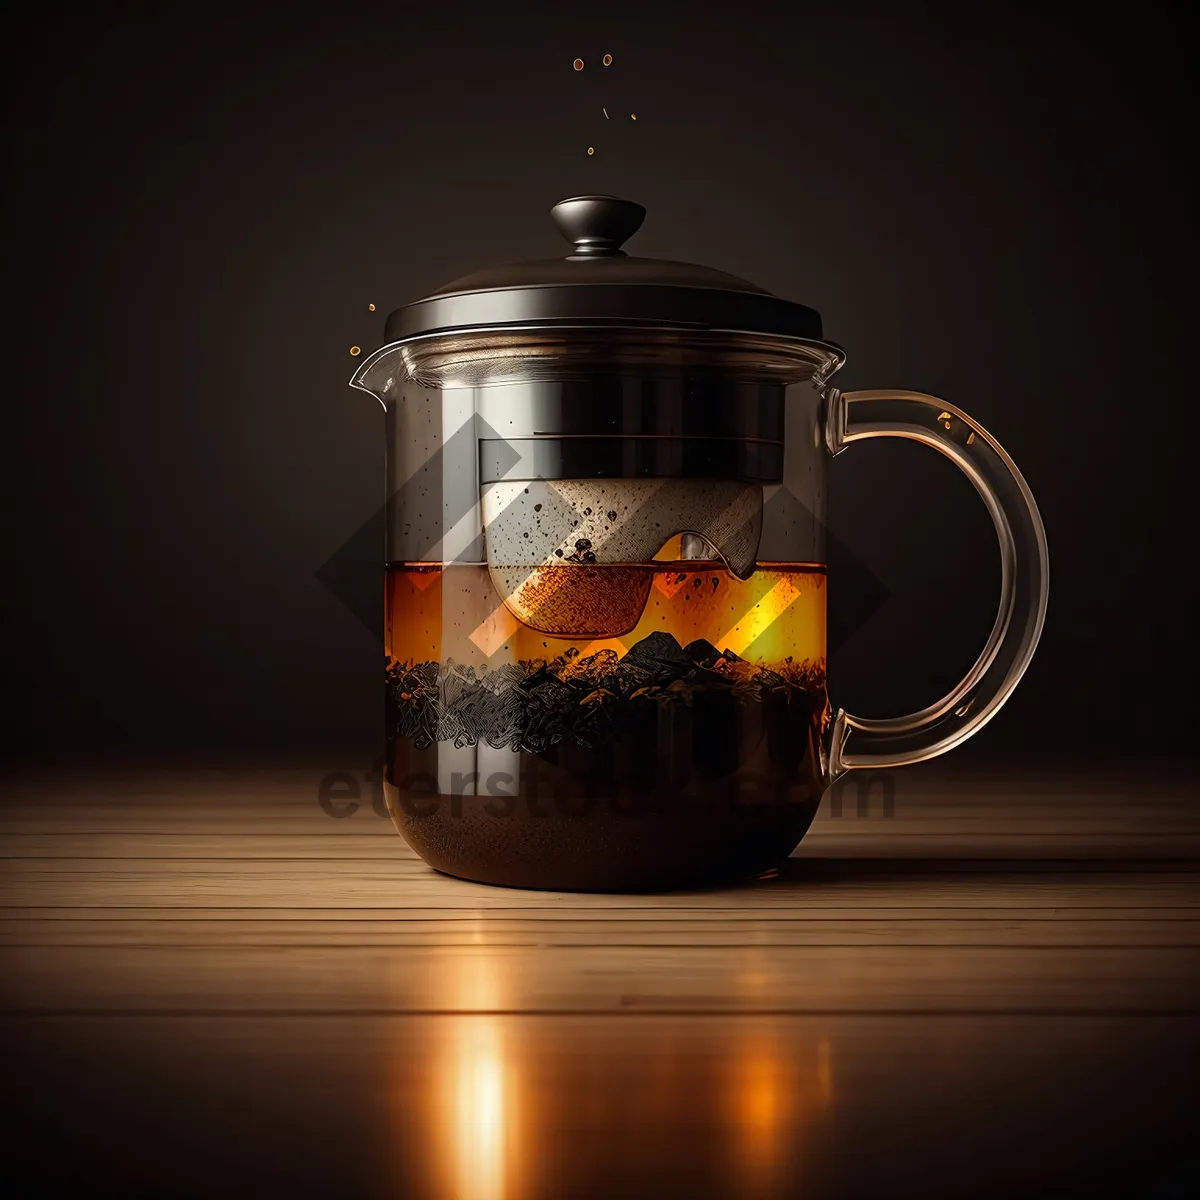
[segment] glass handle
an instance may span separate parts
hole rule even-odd
[[[1045,530],[1032,493],[1014,462],[992,436],[962,411],[931,395],[897,390],[841,392],[826,388],[826,444],[834,456],[854,442],[877,437],[901,437],[929,445],[953,461],[973,484],[991,515],[1000,544],[1001,566],[1000,604],[993,627],[981,654],[962,681],[942,699],[921,711],[895,718],[867,720],[837,709],[830,731],[828,773],[830,781],[850,769],[898,767],[935,757],[962,743],[995,715],[1024,674],[1039,640],[1047,608],[1049,575]]]

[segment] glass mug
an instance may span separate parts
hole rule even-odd
[[[819,314],[709,267],[629,257],[620,248],[645,217],[642,207],[610,196],[563,200],[551,213],[574,250],[565,258],[480,271],[390,315],[385,344],[363,362],[350,382],[382,402],[387,436],[385,795],[394,823],[413,849],[439,871],[487,883],[564,890],[651,890],[737,880],[779,866],[804,836],[826,787],[850,768],[903,766],[946,752],[988,722],[1012,692],[1033,655],[1046,613],[1048,564],[1044,530],[1030,489],[1000,444],[962,411],[935,397],[900,391],[842,393],[829,382],[846,356],[823,338]],[[1000,608],[983,651],[960,684],[934,705],[903,717],[870,721],[830,707],[825,684],[827,462],[853,442],[877,436],[916,439],[946,455],[969,477],[988,509],[1001,544]]]

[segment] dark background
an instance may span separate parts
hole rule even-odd
[[[1195,192],[1187,180],[1195,102],[1184,72],[1195,57],[1174,9],[1146,2],[1121,22],[1040,7],[1036,17],[979,6],[853,5],[613,7],[324,6],[219,12],[144,4],[10,18],[4,71],[9,384],[5,390],[5,631],[9,753],[36,758],[372,754],[378,744],[380,644],[315,576],[382,500],[382,419],[377,405],[347,388],[350,345],[377,346],[387,311],[479,266],[564,252],[545,211],[567,194],[608,190],[643,202],[650,214],[632,252],[708,263],[815,307],[850,356],[841,387],[909,387],[942,395],[980,420],[1014,455],[1042,506],[1051,549],[1051,603],[1041,650],[1010,704],[961,754],[979,761],[1174,755],[1191,750],[1193,673],[1189,450]],[[833,530],[886,584],[892,599],[844,641],[830,663],[834,701],[869,716],[921,706],[940,695],[968,667],[990,624],[999,571],[984,508],[952,466],[921,448],[893,442],[854,447],[833,466]]]

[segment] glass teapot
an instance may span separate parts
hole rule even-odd
[[[707,267],[628,256],[620,247],[643,223],[643,207],[611,196],[579,196],[554,205],[552,217],[573,248],[566,257],[479,271],[389,315],[384,345],[364,360],[350,382],[383,404],[387,442],[385,794],[394,823],[416,852],[439,871],[491,884],[566,890],[648,890],[735,880],[775,868],[800,842],[828,785],[848,769],[912,764],[952,749],[991,719],[1014,689],[1036,648],[1047,604],[1048,562],[1044,529],[1030,489],[999,443],[963,412],[939,398],[903,391],[840,392],[830,381],[846,356],[824,337],[818,312]],[[1000,609],[982,652],[961,683],[934,705],[902,717],[870,721],[831,707],[826,692],[825,537],[827,461],[857,440],[878,437],[913,438],[945,454],[968,476],[988,508],[1001,544]]]

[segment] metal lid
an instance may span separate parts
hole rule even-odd
[[[388,344],[448,331],[479,331],[509,326],[555,328],[611,323],[678,329],[705,329],[821,341],[821,318],[814,309],[782,299],[738,277],[700,265],[628,256],[621,246],[638,231],[647,212],[641,205],[611,196],[581,196],[560,201],[550,212],[559,230],[573,246],[573,252],[562,258],[487,268],[443,286],[424,299],[391,312],[385,325]]]

